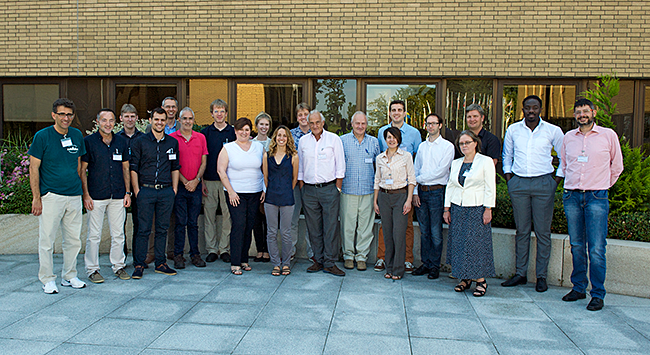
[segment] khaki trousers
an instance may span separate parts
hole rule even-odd
[[[230,253],[230,242],[231,220],[224,189],[221,181],[214,181],[204,180],[203,182],[206,186],[208,192],[207,196],[203,199],[204,203],[204,234],[206,245],[206,249],[208,253],[215,253],[219,255],[223,253]],[[216,221],[217,219],[216,212],[220,205],[222,216],[221,229],[218,233]]]
[[[53,272],[53,259],[54,243],[57,235],[57,231],[61,228],[62,236],[62,243],[63,261],[62,276],[64,280],[69,280],[77,276],[76,264],[81,245],[80,235],[82,227],[82,200],[81,196],[66,196],[55,194],[50,192],[41,197],[42,205],[42,213],[39,217],[39,271],[38,276],[40,281],[44,284],[57,279]]]
[[[374,194],[360,195],[351,195],[341,193],[340,214],[342,236],[343,254],[345,260],[366,261],[373,238],[372,228],[374,223]],[[355,240],[355,231],[356,233],[356,243]]]

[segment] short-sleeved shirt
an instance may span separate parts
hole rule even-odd
[[[302,137],[310,133],[312,133],[311,132],[310,128],[307,132],[303,132],[300,128],[299,126],[290,130],[291,133],[293,137],[295,146],[296,146],[296,150],[298,148],[299,142]]]
[[[80,130],[70,127],[65,135],[59,133],[55,130],[54,126],[50,126],[39,131],[35,134],[32,144],[29,149],[28,154],[40,160],[39,176],[40,190],[42,196],[49,192],[66,196],[77,196],[83,193],[81,184],[81,180],[78,173],[79,158],[86,153],[83,136]]]
[[[402,142],[399,147],[399,148],[408,152],[412,155],[416,154],[420,144],[422,142],[422,138],[419,130],[412,126],[404,122],[401,128],[399,128],[402,135]],[[386,129],[392,126],[392,122],[380,128],[378,132],[379,145],[382,152],[388,148],[385,140],[383,134]]]
[[[117,133],[117,135],[119,135],[126,139],[129,149],[129,155],[131,155],[131,151],[130,148],[133,141],[139,137],[144,134],[144,133],[136,129],[133,135],[132,136],[128,136],[124,130],[123,128],[122,130]]]
[[[375,172],[374,165],[376,157],[380,154],[378,139],[366,134],[360,144],[353,132],[349,133],[341,136],[345,158],[346,167],[345,176],[342,181],[342,193],[353,195],[366,195],[374,192],[374,176]]]
[[[482,128],[478,135],[481,140],[481,154],[485,155],[497,160],[501,158],[501,143],[498,137],[490,132]]]
[[[88,177],[87,178],[88,192],[93,200],[120,199],[124,197],[126,192],[122,163],[130,160],[128,141],[121,136],[116,134],[112,134],[112,139],[109,145],[105,144],[101,135],[98,131],[84,138],[86,150],[86,154],[81,157],[82,161],[87,162]]]
[[[130,162],[131,170],[135,172],[139,175],[139,185],[145,184],[154,185],[158,184],[171,185],[172,181],[171,172],[180,169],[178,157],[178,141],[165,134],[159,142],[151,131],[132,142],[131,149],[131,158]]]
[[[179,161],[181,166],[180,171],[183,177],[189,180],[195,179],[197,175],[201,165],[203,155],[208,155],[207,145],[206,140],[204,135],[198,132],[192,132],[190,139],[187,141],[180,131],[177,131],[169,135],[178,141],[179,147]]]
[[[220,178],[217,172],[217,163],[218,157],[224,144],[230,142],[234,142],[236,138],[234,127],[228,124],[224,129],[220,130],[215,127],[213,123],[207,127],[203,128],[200,133],[201,133],[205,136],[207,144],[208,154],[205,172],[203,176],[205,180],[214,181],[220,181]]]

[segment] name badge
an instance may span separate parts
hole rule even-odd
[[[385,182],[385,184],[390,185],[394,184],[393,183],[393,179],[386,179]]]
[[[122,155],[120,154],[113,154],[113,160],[116,161],[122,161]]]
[[[318,154],[318,158],[319,160],[323,160],[326,159],[326,154]]]
[[[371,164],[373,163],[373,159],[371,158],[365,158],[365,163]]]
[[[72,146],[72,142],[71,138],[63,138],[65,139],[61,139],[62,148],[63,147],[68,147]]]
[[[580,162],[584,163],[588,162],[588,156],[587,156],[582,155],[577,157],[577,161]]]
[[[169,160],[176,160],[176,154],[170,154],[169,155],[168,154]]]

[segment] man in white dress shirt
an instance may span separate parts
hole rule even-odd
[[[455,153],[453,144],[443,138],[440,134],[442,127],[442,120],[436,113],[430,113],[426,118],[426,129],[429,137],[423,142],[419,146],[414,165],[416,180],[418,185],[413,197],[413,202],[415,206],[421,233],[421,253],[422,265],[411,273],[416,276],[427,274],[429,279],[437,279],[439,275],[439,269],[441,262],[442,246],[443,242],[442,229],[445,188],[449,178],[451,164]]]
[[[346,276],[344,272],[335,265],[339,251],[337,235],[340,194],[346,166],[343,146],[341,140],[337,135],[324,130],[324,117],[318,110],[312,110],[308,120],[311,132],[301,138],[298,148],[299,164],[298,180],[302,193],[303,208],[315,261],[313,265],[308,268],[306,272],[315,272],[322,271],[338,276]]]
[[[552,149],[559,153],[562,145],[563,133],[559,127],[544,121],[540,117],[542,102],[538,96],[530,95],[523,100],[523,109],[524,119],[509,126],[504,139],[503,152],[503,169],[512,203],[514,217],[517,229],[516,238],[516,274],[501,285],[505,287],[509,287],[527,283],[528,258],[530,245],[531,227],[533,223],[537,240],[536,271],[536,292],[543,292],[547,290],[547,270],[551,247],[550,231],[553,213],[555,191],[562,178],[554,175]]]

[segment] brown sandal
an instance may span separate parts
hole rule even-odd
[[[392,278],[392,280],[400,280],[402,277],[403,276],[393,275]]]
[[[470,279],[464,279],[453,289],[457,292],[462,292],[470,288],[472,283],[472,280]]]
[[[240,266],[231,266],[231,273],[235,275],[242,275],[242,270]]]
[[[389,273],[386,273],[384,276],[384,278],[388,279],[392,279],[393,275]]]
[[[274,276],[280,276],[282,272],[281,271],[280,267],[279,266],[275,266],[272,270],[271,274]]]
[[[284,266],[282,269],[282,275],[287,276],[285,275],[290,275],[291,273],[290,267],[288,266]]]
[[[252,269],[249,264],[245,263],[242,263],[241,265],[241,269],[244,271],[251,271]]]

